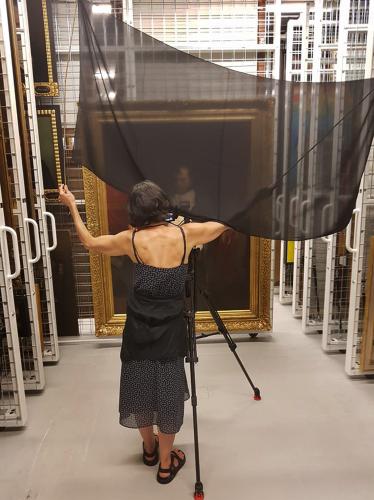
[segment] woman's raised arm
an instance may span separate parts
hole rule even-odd
[[[202,223],[190,223],[183,226],[184,229],[187,235],[187,238],[190,246],[202,245],[210,242],[217,238],[224,232],[229,229],[229,227],[217,222],[206,222]]]
[[[129,255],[131,244],[131,238],[130,231],[124,231],[114,235],[106,235],[95,237],[91,235],[82,220],[76,205],[75,198],[66,185],[61,185],[59,188],[59,201],[68,207],[70,211],[79,239],[86,249],[111,256]]]

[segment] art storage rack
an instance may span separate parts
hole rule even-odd
[[[6,0],[0,0],[0,25],[1,83],[2,87],[1,106],[4,146],[6,153],[6,163],[9,180],[9,190],[11,199],[13,220],[19,241],[19,248],[21,267],[19,276],[13,282],[13,286],[18,324],[19,350],[23,375],[24,386],[26,390],[43,390],[45,383],[41,343],[41,329],[36,294],[34,274],[34,266],[41,257],[41,252],[38,226],[34,219],[29,216],[25,188],[20,134],[18,126],[17,105],[14,82],[12,49],[11,44],[7,4]],[[2,388],[6,387],[10,389],[13,385],[12,378],[7,379],[2,377]],[[12,353],[8,350],[8,360],[12,358]]]
[[[13,280],[18,278],[21,268],[17,234],[12,227],[6,225],[3,206],[2,192],[0,188],[0,291],[1,295],[0,312],[0,427],[11,427],[24,426],[27,419],[27,412],[21,359],[13,289]],[[3,36],[0,29],[0,38]]]
[[[19,25],[17,32],[19,43],[19,60],[23,70],[24,82],[27,132],[29,136],[29,143],[31,150],[31,163],[35,196],[35,208],[40,237],[41,249],[41,260],[36,273],[36,280],[39,286],[40,294],[43,344],[43,362],[51,361],[55,362],[59,360],[59,349],[52,275],[51,260],[50,253],[57,247],[57,238],[55,217],[51,212],[47,211],[44,192],[37,115],[35,99],[30,40],[26,0],[17,0]]]

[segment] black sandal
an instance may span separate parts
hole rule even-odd
[[[186,462],[186,455],[182,452],[184,456],[181,459],[175,451],[171,451],[171,463],[169,469],[161,468],[160,464],[157,475],[157,481],[161,484],[167,484],[171,482]],[[159,473],[167,473],[170,475],[166,477],[161,477]],[[178,465],[174,465],[174,458],[178,461]],[[177,450],[180,451],[182,450]]]
[[[152,453],[148,453],[145,449],[143,441],[143,463],[148,466],[153,466],[157,464],[159,460],[159,444],[158,437],[159,436],[155,435],[155,447]]]

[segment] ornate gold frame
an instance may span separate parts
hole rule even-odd
[[[37,115],[44,116],[50,116],[51,122],[52,133],[53,141],[53,148],[55,157],[56,167],[56,174],[58,185],[63,183],[62,177],[61,162],[60,153],[58,132],[56,114],[55,110],[46,108],[47,109],[37,109]],[[54,189],[45,189],[45,193],[51,193],[58,192],[58,188]]]
[[[47,64],[48,82],[34,82],[35,95],[40,96],[54,97],[59,96],[59,90],[58,83],[54,80],[52,60],[52,56],[51,41],[50,36],[48,12],[47,4],[47,0],[41,0],[42,11],[43,15],[43,23],[45,39],[46,59]],[[43,93],[37,89],[45,88],[49,91]]]
[[[232,107],[222,110],[219,102],[208,101],[204,107],[199,100],[197,106],[173,112],[165,112],[165,105],[161,102],[153,102],[135,103],[134,109],[128,109],[126,115],[118,114],[117,118],[120,122],[130,118],[134,122],[144,121],[149,123],[166,122],[194,122],[218,120],[247,121],[257,118],[257,126],[252,129],[252,140],[248,142],[253,160],[261,156],[272,162],[272,153],[271,149],[264,151],[259,149],[257,137],[264,133],[273,134],[274,102],[257,99],[247,101],[234,101]],[[272,329],[271,306],[271,240],[250,237],[250,274],[249,278],[250,294],[249,307],[245,310],[228,310],[220,312],[222,318],[230,330],[268,331]],[[114,305],[110,258],[91,253],[90,259],[96,332],[96,336],[111,336],[121,335],[125,319],[125,314],[114,314]],[[108,234],[107,205],[105,184],[88,170],[83,168],[83,176],[86,206],[87,224],[92,235]],[[196,317],[196,331],[216,331],[216,325],[208,311],[198,311]],[[99,116],[103,123],[112,119],[111,112]],[[95,140],[101,142],[102,138],[100,126]]]
[[[271,244],[270,240],[251,237],[250,244],[250,302],[248,310],[238,310],[222,311],[221,315],[227,327],[231,330],[269,331],[272,327],[271,320]],[[112,280],[110,258],[106,256],[90,253],[91,276],[96,332],[96,336],[117,336],[122,334],[125,318],[125,314],[114,314],[114,304],[112,288]],[[86,206],[87,224],[89,231],[95,236],[108,233],[108,222],[105,208],[107,205],[105,184],[87,169],[83,168],[83,176]],[[216,326],[208,311],[197,312],[196,323],[196,331],[216,331]]]

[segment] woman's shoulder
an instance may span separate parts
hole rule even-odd
[[[195,222],[184,225],[187,238],[191,246],[208,243],[213,240],[220,236],[225,230],[230,229],[222,223],[211,221],[206,222]]]
[[[183,228],[186,233],[193,234],[200,234],[213,231],[222,230],[222,231],[226,229],[225,225],[219,222],[212,221],[208,221],[206,222],[193,222],[186,224],[183,225]]]
[[[180,226],[184,231],[187,234],[195,234],[195,233],[200,231],[203,230],[204,224],[206,223],[194,222],[189,222],[191,223],[182,224],[184,225]]]
[[[112,235],[113,241],[113,242],[125,250],[127,254],[131,246],[132,234],[132,230],[128,229],[118,233],[113,236]]]

